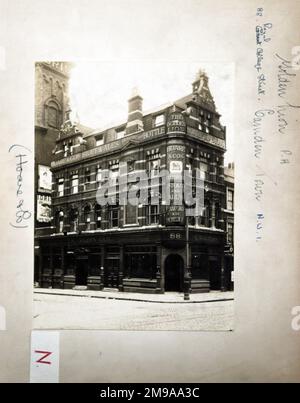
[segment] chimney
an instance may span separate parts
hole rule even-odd
[[[142,103],[143,99],[139,94],[138,89],[135,87],[132,92],[132,94],[128,101],[128,118],[126,128],[126,135],[132,134],[137,132],[139,131],[143,131],[143,122]]]

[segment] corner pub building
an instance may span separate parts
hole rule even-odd
[[[38,236],[39,254],[39,283],[42,288],[53,288],[101,290],[108,287],[124,292],[161,293],[168,291],[178,291],[184,294],[232,289],[231,272],[233,268],[232,250],[233,242],[233,182],[229,181],[231,205],[230,212],[227,205],[229,193],[224,175],[224,154],[226,150],[226,130],[220,123],[220,118],[208,85],[208,76],[201,70],[192,84],[192,92],[184,97],[148,113],[143,113],[142,97],[135,91],[129,100],[128,120],[122,124],[103,130],[80,130],[80,126],[70,120],[69,112],[58,134],[51,164],[52,178],[52,233]],[[152,205],[124,206],[118,204],[118,193],[115,205],[99,206],[96,199],[97,189],[103,185],[103,172],[108,169],[113,172],[118,190],[119,168],[122,163],[126,163],[129,172],[147,171],[154,175],[178,162],[193,175],[194,169],[199,168],[205,184],[204,208],[199,216],[187,218],[183,206]],[[152,188],[147,182],[149,194],[161,194],[161,187]],[[230,232],[226,229],[230,220]]]

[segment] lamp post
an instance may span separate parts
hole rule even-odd
[[[185,219],[186,239],[186,264],[184,270],[184,300],[190,300],[190,280],[191,282],[190,273],[191,270],[190,265],[190,259],[189,240],[189,219],[187,215],[186,215]]]

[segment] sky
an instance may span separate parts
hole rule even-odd
[[[73,117],[77,117],[81,123],[94,129],[100,129],[127,121],[128,101],[133,89],[137,87],[140,94],[143,98],[143,112],[170,102],[189,94],[192,90],[192,84],[199,69],[205,70],[209,78],[209,87],[214,98],[217,110],[222,115],[221,123],[227,127],[227,151],[225,155],[225,163],[234,161],[233,108],[234,74],[234,65],[226,63],[191,62],[187,63],[179,62],[131,62],[76,61],[72,70],[70,81],[70,101]]]

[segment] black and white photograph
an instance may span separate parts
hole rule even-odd
[[[137,63],[69,62],[50,61],[35,63],[35,196],[34,289],[34,328],[74,328],[128,330],[234,330],[234,168],[233,107],[234,65],[217,63]]]
[[[300,381],[300,247],[299,119],[300,101],[300,0],[214,0],[0,0],[0,128],[1,238],[0,271],[0,382],[87,384],[84,400],[182,397],[201,400],[204,383],[294,383]],[[79,397],[73,385],[67,392],[70,399]]]

